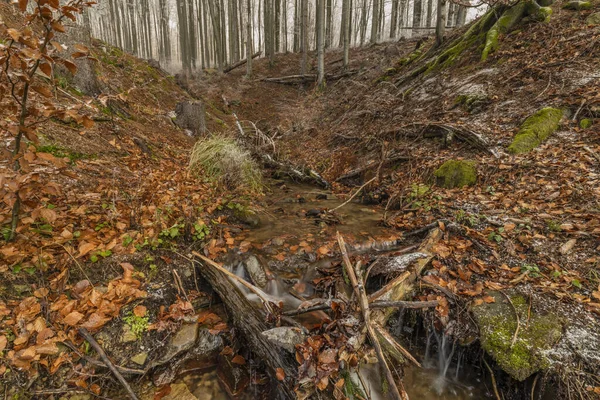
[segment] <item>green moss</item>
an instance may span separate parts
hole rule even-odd
[[[589,15],[586,19],[586,24],[589,25],[600,25],[600,12],[599,12]]]
[[[435,171],[435,175],[438,185],[447,188],[460,188],[466,186],[475,184],[477,179],[476,163],[474,161],[450,160],[443,164],[440,168]]]
[[[520,318],[520,328],[514,346],[512,342],[517,326],[517,321],[513,310],[500,293],[493,293],[496,302],[491,304],[484,304],[472,309],[479,327],[482,347],[498,364],[505,371],[517,380],[522,381],[534,373],[548,367],[548,360],[543,356],[543,351],[548,349],[560,339],[562,327],[560,319],[555,314],[540,315],[532,313],[527,324],[523,322],[528,320],[529,310],[529,303],[521,296],[512,296],[511,300]]]
[[[42,153],[47,153],[51,154],[56,157],[61,158],[68,158],[73,163],[78,160],[85,159],[90,159],[95,156],[71,151],[67,149],[54,144],[49,145],[40,145],[36,147],[36,151]]]
[[[590,128],[593,124],[593,121],[590,119],[582,119],[579,124],[581,129],[586,129]]]
[[[508,149],[511,153],[515,154],[526,153],[537,147],[558,129],[561,120],[563,116],[563,110],[554,108],[547,107],[540,110],[528,118],[524,123],[511,144]]]
[[[577,11],[584,10],[588,10],[592,9],[592,5],[591,2],[587,1],[569,1],[568,3],[564,4],[562,8],[568,10],[573,10]]]
[[[489,54],[497,49],[499,44],[499,35],[507,33],[509,31],[520,21],[524,14],[526,9],[526,2],[521,2],[516,5],[506,10],[494,25],[490,29],[487,33],[485,46],[481,56],[482,62],[486,60]]]
[[[456,104],[464,107],[468,112],[472,112],[476,111],[480,109],[488,103],[489,103],[489,99],[487,95],[479,94],[463,94],[458,96],[456,100]]]

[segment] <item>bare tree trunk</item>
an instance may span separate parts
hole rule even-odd
[[[466,21],[467,11],[468,10],[466,6],[462,5],[459,5],[457,21],[457,26],[461,26],[465,25]]]
[[[327,0],[326,7],[326,18],[325,39],[325,43],[324,45],[326,49],[332,47],[333,33],[333,9],[332,0]]]
[[[444,38],[446,23],[446,18],[447,0],[438,0],[437,20],[436,29],[436,46],[440,46],[443,42]]]
[[[301,69],[301,74],[306,76],[308,65],[308,0],[300,0],[302,4],[301,14],[301,26],[302,30],[301,37],[302,56]]]
[[[253,62],[252,57],[253,48],[252,39],[253,39],[252,34],[252,15],[251,0],[247,0],[247,23],[246,27],[247,31],[246,54],[247,61],[246,70],[246,77],[249,78],[252,76],[252,66]]]
[[[390,31],[390,36],[389,34],[390,39],[394,39],[396,37],[397,27],[398,18],[399,4],[399,0],[392,0],[391,10]]]
[[[299,1],[295,0],[294,7],[294,23],[293,46],[293,52],[296,52],[295,53],[300,51],[300,36],[301,26],[300,17],[301,13],[299,11]]]
[[[416,0],[414,1],[413,20],[413,28],[417,28],[421,27],[422,15],[423,14],[422,9],[422,0]]]
[[[317,86],[319,90],[323,90],[325,87],[325,64],[324,60],[325,46],[325,18],[326,9],[325,4],[326,0],[317,0],[316,21],[317,47],[318,59],[317,66],[318,64],[317,73]]]
[[[426,27],[428,28],[432,27],[433,10],[433,6],[434,0],[426,0],[427,2],[427,8],[426,23]]]
[[[350,0],[343,0],[343,10],[341,34],[343,35],[343,63],[344,67],[348,67],[349,63],[349,46],[351,34],[350,13],[351,4],[350,6]]]
[[[377,43],[379,38],[379,31],[380,23],[379,19],[380,15],[380,0],[373,0],[373,12],[371,29],[371,33],[370,42],[373,43]]]
[[[289,1],[285,0],[283,2],[282,14],[283,30],[283,51],[286,55],[288,52],[288,47],[289,49],[288,40],[288,2]]]

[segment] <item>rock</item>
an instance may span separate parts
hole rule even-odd
[[[171,384],[170,386],[171,390],[169,394],[161,399],[165,400],[198,400],[189,390],[187,386],[183,383],[178,383],[176,384]]]
[[[600,12],[596,13],[594,13],[590,15],[586,18],[586,24],[589,25],[600,25]]]
[[[572,239],[564,243],[560,248],[560,253],[564,255],[568,254],[573,248],[575,245],[577,241],[576,239]]]
[[[317,194],[316,199],[319,200],[327,200],[328,198],[329,197],[325,194]]]
[[[461,106],[470,113],[476,113],[481,111],[486,105],[490,103],[489,97],[484,93],[465,93],[458,96],[456,100],[456,104]]]
[[[579,124],[581,129],[586,129],[590,128],[593,124],[593,121],[590,119],[589,119],[585,118],[587,119],[582,119]]]
[[[231,398],[235,398],[245,391],[250,383],[250,378],[247,371],[243,367],[233,363],[224,356],[219,356],[219,362],[217,370],[217,374],[223,386]]]
[[[123,327],[123,333],[121,337],[121,342],[124,343],[128,343],[137,341],[138,339],[137,335],[132,331],[129,325],[125,324]]]
[[[382,257],[378,259],[380,260],[371,270],[370,275],[373,276],[384,274],[388,274],[392,273],[405,271],[410,265],[419,259],[428,257],[425,253],[412,253],[393,257]]]
[[[316,209],[311,209],[307,211],[305,215],[307,216],[305,217],[312,217],[314,218],[319,216],[322,212],[322,210]]]
[[[191,101],[178,103],[175,110],[176,116],[175,121],[174,121],[177,126],[183,129],[190,130],[195,136],[205,133],[206,128],[205,119],[205,108],[203,103],[198,101],[192,102]]]
[[[295,346],[304,342],[305,336],[299,328],[291,327],[278,327],[262,332],[262,335],[266,337],[270,341],[282,348],[295,355]]]
[[[446,162],[439,168],[435,172],[435,176],[437,179],[437,184],[445,188],[461,188],[465,186],[469,186],[475,184],[477,180],[477,175],[476,164],[474,161],[450,160]]]
[[[385,55],[388,57],[396,57],[400,56],[400,51],[398,47],[394,44],[389,44],[391,45],[386,46],[384,50]]]
[[[194,345],[198,336],[198,324],[194,322],[195,323],[184,323],[173,337],[167,347],[167,351],[156,364],[159,365],[163,364],[169,361],[179,354],[192,348]]]
[[[101,93],[100,84],[97,77],[95,62],[85,57],[73,60],[78,69],[74,75],[64,66],[57,64],[54,70],[55,77],[60,80],[63,79],[70,85],[74,86],[78,91],[85,95],[94,97]],[[70,25],[66,33],[57,34],[57,40],[68,48],[69,54],[75,52],[75,45],[83,45],[89,48],[92,44],[91,34],[88,29],[80,25]]]
[[[557,130],[564,115],[564,110],[547,107],[540,110],[528,118],[526,120],[508,148],[509,153],[518,154],[525,153],[530,151],[542,144],[547,138]]]
[[[591,2],[587,1],[570,1],[565,4],[564,4],[562,8],[568,10],[573,10],[577,11],[584,10],[589,10],[593,7],[592,6]]]
[[[482,348],[493,358],[502,369],[518,381],[523,381],[533,374],[548,367],[550,362],[545,354],[558,342],[562,334],[563,323],[557,315],[550,313],[544,314],[536,312],[534,306],[529,317],[529,303],[522,295],[510,295],[511,300],[520,317],[520,329],[518,333],[516,342],[512,345],[513,336],[517,328],[517,322],[514,310],[503,295],[499,292],[488,292],[496,301],[492,303],[485,303],[473,307],[472,311],[479,329]]]
[[[200,329],[198,333],[198,337],[193,352],[196,358],[200,358],[204,360],[215,357],[222,349],[224,344],[221,336],[211,334],[208,329]]]
[[[143,366],[145,363],[148,357],[148,353],[147,352],[143,352],[136,355],[130,359],[133,362],[141,366]]]
[[[261,226],[261,220],[256,212],[246,207],[242,207],[244,208],[238,209],[239,208],[234,209],[234,217],[241,222],[254,228]]]
[[[255,285],[263,289],[267,286],[267,276],[263,267],[259,261],[254,255],[250,255],[245,262],[245,266],[246,270],[252,281]]]

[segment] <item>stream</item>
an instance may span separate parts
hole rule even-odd
[[[256,272],[249,271],[249,265],[256,264],[255,260],[267,270],[265,292],[283,302],[285,310],[296,309],[301,302],[316,296],[312,281],[319,275],[318,269],[330,267],[332,261],[325,256],[318,260],[316,255],[322,246],[332,249],[336,231],[340,232],[350,245],[354,244],[355,252],[369,251],[384,255],[398,249],[394,242],[399,236],[397,231],[382,226],[383,209],[351,201],[338,210],[339,221],[332,223],[323,211],[333,209],[346,201],[330,193],[310,185],[279,181],[271,183],[272,192],[265,199],[266,207],[259,212],[260,222],[257,227],[244,230],[241,234],[246,249],[230,256],[225,263],[230,270],[249,281]],[[423,368],[414,367],[409,364],[405,365],[404,387],[411,399],[431,400],[438,399],[457,400],[494,398],[482,380],[481,370],[465,361],[465,351],[448,337],[433,330],[418,329],[416,336],[400,317],[392,329],[393,333],[411,341],[409,349],[422,364]],[[199,374],[189,374],[180,379],[199,399],[227,399],[227,395],[218,382],[218,375],[213,371]],[[371,398],[386,398],[378,393],[380,385],[376,374],[366,374]],[[257,398],[250,385],[243,398]],[[309,318],[298,319],[306,326],[310,323]],[[243,288],[249,298],[253,296]]]

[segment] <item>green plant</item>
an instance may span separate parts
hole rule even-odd
[[[547,221],[546,222],[547,228],[552,232],[561,232],[562,230],[560,222],[558,222],[553,220],[549,220]]]
[[[203,222],[199,222],[199,223],[194,224],[194,229],[193,240],[196,241],[201,241],[205,239],[210,233],[210,230],[208,226]]]
[[[467,213],[463,210],[458,210],[456,213],[456,219],[459,223],[467,225],[472,227],[476,225],[479,220],[480,219],[478,215],[470,214]]]
[[[539,267],[535,264],[522,264],[521,267],[521,272],[523,273],[527,273],[530,277],[535,278],[539,278],[541,275]]]
[[[173,240],[180,236],[181,232],[185,225],[181,224],[176,224],[168,228],[163,230],[159,235],[160,237],[165,238],[171,240]]]
[[[135,334],[138,339],[142,338],[144,333],[148,331],[148,325],[149,317],[139,317],[131,313],[122,319],[130,328],[133,333]]]
[[[112,255],[112,251],[110,250],[101,250],[103,251],[98,251],[93,253],[90,257],[90,261],[94,263],[99,261],[100,257],[105,258],[106,258]]]
[[[498,230],[496,231],[492,231],[488,236],[488,240],[493,241],[494,241],[497,243],[501,243],[503,240],[503,238],[501,234],[504,230],[504,228],[498,228]]]
[[[573,279],[571,282],[571,284],[575,287],[579,289],[582,289],[582,285],[580,281],[576,279]]]
[[[123,242],[123,247],[128,247],[134,240],[133,238],[128,235],[124,237]]]

